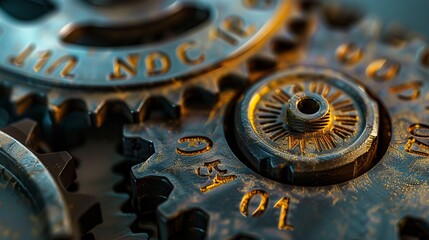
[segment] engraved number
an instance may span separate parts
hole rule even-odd
[[[285,197],[283,197],[273,206],[276,208],[280,208],[280,215],[278,225],[278,229],[283,230],[292,230],[295,228],[291,225],[288,225],[287,222],[287,217],[289,206],[290,199]]]
[[[258,217],[262,215],[267,209],[268,204],[269,200],[269,196],[267,192],[262,190],[252,190],[244,195],[241,201],[239,208],[240,212],[243,216],[248,217],[249,215],[249,207],[250,203],[254,197],[259,196],[260,200],[259,199],[259,204],[250,216],[254,217]],[[292,230],[295,228],[291,225],[287,224],[287,218],[289,207],[290,199],[286,197],[283,197],[275,203],[274,208],[280,208],[280,214],[278,222],[278,230]]]
[[[258,217],[262,215],[265,211],[267,207],[269,198],[268,193],[262,190],[252,190],[244,195],[240,204],[240,211],[243,216],[248,217],[249,207],[250,202],[255,196],[259,195],[260,197],[260,202],[258,207],[252,212],[251,216],[254,217]]]
[[[207,177],[210,179],[210,183],[200,188],[200,191],[203,193],[208,192],[216,188],[232,181],[236,179],[238,177],[235,175],[231,174],[227,175],[228,171],[227,169],[221,169],[218,164],[222,164],[220,160],[213,160],[215,161],[205,162],[202,166],[197,168],[196,170],[196,174],[201,177]],[[214,173],[214,178],[213,176]]]
[[[178,140],[179,144],[180,145],[176,148],[176,152],[181,155],[186,156],[192,156],[202,154],[211,150],[213,143],[209,138],[201,136],[191,136],[189,137],[184,137]]]

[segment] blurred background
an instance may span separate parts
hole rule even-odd
[[[360,8],[367,13],[367,15],[375,17],[382,20],[383,23],[390,25],[400,25],[409,30],[423,34],[425,39],[429,41],[429,0],[328,0],[327,2],[352,4]]]

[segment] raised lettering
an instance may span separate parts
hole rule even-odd
[[[223,27],[229,32],[235,35],[243,38],[246,37],[250,36],[255,30],[255,25],[245,26],[244,20],[241,17],[237,16],[228,16],[223,22]]]
[[[186,156],[192,156],[205,153],[206,152],[210,151],[213,145],[213,143],[209,138],[201,136],[192,136],[188,137],[184,137],[178,140],[180,146],[176,148],[176,152],[181,155]]]
[[[280,215],[278,225],[278,229],[283,230],[292,230],[295,228],[291,225],[288,225],[287,222],[287,216],[289,207],[289,203],[290,199],[285,197],[283,197],[273,206],[276,208],[280,208]]]
[[[112,80],[123,80],[127,78],[128,77],[132,77],[137,75],[138,73],[138,65],[140,60],[140,56],[135,54],[131,54],[129,55],[128,55],[126,60],[121,59],[119,58],[115,58],[113,64],[113,72],[109,74],[109,79]]]
[[[64,66],[59,73],[61,77],[66,78],[74,78],[74,75],[71,73],[76,66],[78,62],[77,57],[70,55],[65,55],[58,58],[46,69],[45,74],[50,75],[54,73],[60,66],[64,65]],[[37,47],[34,45],[29,45],[15,57],[10,57],[10,63],[14,65],[19,67],[23,65],[28,58],[34,51]],[[47,65],[53,54],[49,49],[45,51],[41,51],[37,57],[37,61],[33,67],[33,72],[39,72]]]
[[[75,56],[67,55],[65,56],[63,56],[54,61],[54,63],[46,70],[46,74],[50,75],[51,74],[58,68],[62,65],[64,65],[64,66],[60,72],[60,76],[64,78],[74,78],[74,75],[71,73],[77,64],[78,61],[76,57]]]
[[[419,141],[413,137],[410,137],[407,142],[405,146],[405,151],[412,154],[419,155],[423,157],[429,157],[429,147],[428,145],[424,143]]]
[[[35,49],[35,45],[32,44],[28,46],[23,50],[15,57],[11,57],[10,59],[10,63],[14,65],[19,67],[20,66],[24,65],[25,60],[29,57],[29,56]]]
[[[362,48],[352,43],[346,43],[339,46],[336,51],[336,55],[339,62],[346,65],[352,65],[356,64],[363,58],[364,54],[364,52]]]
[[[239,209],[242,215],[246,217],[248,217],[249,213],[249,205],[251,201],[255,196],[259,196],[260,197],[260,201],[258,207],[252,212],[251,216],[254,217],[258,217],[262,215],[265,211],[267,208],[268,203],[269,199],[268,193],[262,190],[252,190],[244,195],[241,201]]]
[[[33,66],[33,70],[36,72],[39,72],[44,66],[45,68],[46,63],[48,62],[52,55],[52,52],[48,50],[49,51],[43,51],[39,53],[39,58],[34,67]]]
[[[421,138],[429,138],[429,125],[422,124],[418,123],[419,124],[414,124],[409,127],[408,130],[413,136]]]
[[[236,175],[226,175],[228,171],[227,169],[220,169],[218,165],[222,162],[220,160],[216,160],[214,161],[204,163],[202,167],[198,167],[196,170],[196,174],[201,177],[207,177],[210,179],[210,183],[200,188],[200,191],[203,193],[208,192],[214,189],[232,181],[236,179]],[[213,176],[214,173],[214,178]]]
[[[212,38],[217,38],[222,40],[226,42],[231,45],[236,45],[240,42],[239,41],[235,36],[242,38],[247,37],[254,33],[256,28],[255,25],[253,25],[245,26],[244,20],[240,17],[236,16],[229,16],[222,21],[222,29],[221,27],[215,28],[212,32]]]
[[[386,59],[379,59],[374,61],[367,67],[366,72],[368,76],[374,79],[384,81],[391,80],[397,76],[399,72],[400,68],[400,64],[394,61],[393,61]]]
[[[407,101],[418,99],[421,93],[421,88],[423,84],[422,82],[408,82],[403,84],[402,84],[391,87],[389,91],[394,94],[397,94],[397,97],[402,100]]]
[[[153,52],[148,55],[145,60],[146,68],[146,72],[148,76],[153,76],[165,74],[169,71],[171,67],[171,63],[170,59],[167,54],[166,54],[162,52]]]
[[[199,56],[193,58],[189,55],[188,51],[192,48],[196,48],[196,46],[195,42],[185,42],[178,46],[178,47],[176,51],[178,57],[184,64],[193,65],[199,64],[203,62],[205,60],[205,56],[202,52]]]

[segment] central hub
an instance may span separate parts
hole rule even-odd
[[[331,121],[331,117],[329,104],[327,100],[322,96],[318,94],[310,92],[301,92],[294,95],[289,101],[287,106],[286,117],[286,121],[289,126],[293,130],[300,132],[313,132],[325,129],[329,125]]]
[[[296,106],[299,111],[305,114],[309,114],[311,115],[317,113],[320,109],[320,103],[316,100],[312,98],[305,98],[303,99],[299,99],[299,100]]]
[[[261,174],[282,182],[299,185],[323,185],[341,182],[354,178],[365,172],[372,167],[375,162],[378,138],[378,106],[363,89],[358,86],[348,77],[338,72],[323,68],[309,67],[302,67],[278,73],[262,81],[247,92],[237,110],[235,117],[236,130],[235,134],[238,145],[246,158]]]

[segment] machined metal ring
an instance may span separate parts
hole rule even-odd
[[[240,147],[251,163],[257,170],[268,177],[276,179],[282,182],[301,185],[319,185],[337,183],[357,177],[374,165],[379,125],[377,103],[361,88],[352,82],[351,78],[341,73],[326,68],[299,66],[278,73],[262,81],[247,92],[236,112],[235,120],[237,129],[236,138]]]

